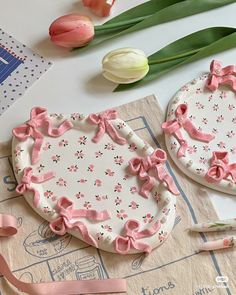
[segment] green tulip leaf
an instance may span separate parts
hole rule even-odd
[[[120,85],[113,91],[122,91],[130,89],[144,84],[155,79],[164,74],[178,67],[198,60],[232,48],[236,47],[236,28],[226,27],[212,27],[210,28],[204,29],[193,33],[182,38],[170,44],[148,57],[150,68],[148,74],[141,80],[137,82],[130,84],[126,84]]]
[[[75,48],[74,50],[81,52],[111,39],[130,33],[134,32],[153,26],[185,17],[206,11],[236,2],[236,0],[184,0],[151,0],[129,10],[117,16],[100,26],[95,26],[95,37],[89,44],[81,48]]]

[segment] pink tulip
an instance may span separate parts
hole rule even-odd
[[[110,13],[110,11],[115,1],[116,0],[83,0],[83,2],[84,6],[89,7],[95,15],[103,17],[108,16]]]
[[[89,43],[93,39],[94,35],[94,26],[89,17],[77,14],[70,14],[58,18],[50,25],[49,32],[51,39],[51,41],[60,46],[69,48],[82,47]]]

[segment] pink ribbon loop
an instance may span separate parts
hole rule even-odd
[[[95,210],[78,209],[74,209],[74,204],[70,200],[65,197],[63,197],[58,200],[56,208],[59,215],[59,217],[50,223],[50,227],[53,232],[59,235],[64,235],[67,231],[72,229],[75,230],[79,230],[83,238],[87,243],[92,245],[98,247],[97,241],[90,235],[88,230],[85,224],[77,219],[82,218],[86,218],[95,221],[104,221],[110,219],[110,215],[106,210],[99,212]]]
[[[126,143],[126,139],[120,136],[115,128],[109,120],[113,120],[117,119],[118,115],[116,110],[108,110],[104,112],[99,114],[90,114],[88,118],[89,122],[94,125],[98,125],[98,129],[97,134],[93,137],[92,141],[96,143],[103,137],[106,132],[112,139],[112,140],[121,145],[123,145]]]
[[[211,166],[205,176],[206,180],[210,183],[218,183],[223,179],[228,179],[229,175],[231,177],[233,182],[236,182],[236,163],[230,164],[229,165],[228,152],[213,152],[213,155],[211,161]]]
[[[146,229],[142,231],[139,231],[140,227],[139,221],[135,220],[129,220],[125,223],[124,230],[124,236],[117,236],[115,240],[115,249],[117,253],[123,254],[127,254],[132,248],[146,253],[150,253],[152,250],[151,246],[143,242],[138,241],[143,238],[149,237],[153,235],[160,229],[161,225],[160,221],[158,221],[152,225],[153,226],[148,229]]]
[[[180,147],[177,153],[177,156],[180,157],[185,156],[186,151],[188,147],[188,142],[184,139],[180,130],[181,128],[185,129],[191,138],[204,142],[209,142],[215,138],[214,135],[209,134],[201,132],[194,126],[192,122],[188,117],[188,105],[186,104],[180,104],[177,108],[175,112],[175,116],[177,117],[173,120],[167,121],[162,124],[162,128],[165,133],[171,135],[175,136],[175,137],[178,141],[180,145]]]
[[[40,199],[40,195],[38,191],[30,185],[33,183],[37,183],[36,184],[44,182],[51,179],[56,176],[55,175],[54,172],[50,172],[40,175],[37,176],[33,175],[33,169],[30,167],[26,167],[25,169],[24,167],[23,176],[21,182],[16,188],[16,192],[20,194],[23,194],[27,192],[27,191],[31,191],[32,192],[34,196],[33,203],[36,208],[39,204]]]
[[[123,279],[115,279],[93,280],[76,280],[55,282],[35,283],[26,283],[21,281],[14,276],[7,263],[3,256],[0,253],[0,273],[14,286],[21,292],[33,295],[45,295],[49,294],[64,295],[73,295],[92,294],[96,294],[126,293],[126,281]]]
[[[73,127],[73,124],[66,119],[58,128],[52,128],[50,118],[48,117],[46,109],[38,107],[36,107],[31,110],[30,116],[30,120],[23,124],[13,129],[13,135],[20,141],[26,141],[29,137],[33,138],[34,142],[33,146],[31,160],[32,158],[32,165],[38,162],[41,156],[39,156],[43,142],[44,137],[43,133],[38,128],[45,128],[47,134],[53,137],[57,137],[63,135],[67,131]]]
[[[17,220],[14,216],[5,214],[0,214],[0,237],[6,237],[14,235],[17,233]]]
[[[160,149],[157,149],[150,155],[143,158],[139,157],[132,158],[129,162],[129,167],[130,171],[133,175],[137,175],[141,180],[145,181],[141,188],[140,193],[143,197],[148,198],[148,195],[153,188],[155,183],[154,178],[147,173],[153,168],[155,169],[157,179],[162,182],[162,181],[166,183],[168,190],[177,196],[179,194],[178,190],[171,176],[165,170],[164,166],[167,160],[166,152]]]
[[[219,85],[223,85],[227,84],[230,85],[233,90],[236,91],[236,66],[231,65],[223,68],[221,62],[217,61],[218,60],[213,60],[211,63],[210,68],[210,72],[206,85],[211,91],[216,91],[214,90],[218,89]]]

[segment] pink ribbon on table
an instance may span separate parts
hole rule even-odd
[[[143,197],[147,198],[149,193],[153,189],[155,181],[154,182],[154,177],[150,176],[148,173],[153,167],[155,171],[157,179],[166,183],[167,187],[169,191],[176,195],[180,193],[179,192],[171,176],[165,170],[164,166],[167,160],[166,152],[160,149],[156,149],[151,155],[144,157],[138,157],[132,158],[129,162],[129,166],[130,172],[134,175],[138,175],[141,180],[145,181],[141,188],[140,193]]]
[[[143,238],[149,237],[153,235],[159,230],[161,225],[160,221],[158,221],[152,225],[153,226],[148,229],[144,229],[146,230],[139,231],[140,227],[139,221],[135,220],[129,220],[125,223],[124,230],[124,236],[117,236],[114,243],[115,243],[115,249],[117,253],[123,254],[127,254],[132,248],[146,253],[150,253],[152,251],[152,247],[144,242],[140,242],[139,240]]]
[[[79,230],[83,238],[87,243],[92,245],[98,247],[96,240],[90,235],[86,226],[83,222],[79,221],[78,218],[86,218],[95,221],[102,221],[106,220],[110,218],[110,214],[106,210],[99,212],[95,210],[79,209],[74,209],[74,204],[70,200],[65,197],[63,197],[58,200],[57,205],[57,209],[59,216],[56,220],[50,222],[50,227],[53,232],[59,235],[63,235],[69,230],[73,229]]]
[[[175,114],[176,118],[173,120],[167,121],[162,124],[162,128],[166,134],[172,135],[176,136],[175,137],[178,141],[180,145],[180,147],[177,153],[177,156],[180,157],[185,156],[185,153],[188,147],[188,142],[184,139],[180,130],[181,128],[185,129],[191,138],[204,142],[209,142],[213,139],[215,138],[214,135],[209,134],[199,131],[188,117],[188,105],[186,104],[180,104],[177,108],[175,112]]]
[[[96,143],[102,138],[105,133],[105,132],[117,143],[122,145],[126,143],[126,139],[120,136],[115,128],[109,120],[113,120],[117,119],[118,115],[116,110],[108,110],[104,112],[99,114],[90,114],[88,118],[88,119],[91,124],[98,125],[98,129],[97,134],[93,137],[92,141]]]
[[[6,214],[0,214],[0,237],[4,237],[11,236],[15,235],[17,232],[17,220],[14,216]]]
[[[235,92],[236,90],[236,66],[232,65],[222,68],[222,63],[216,60],[212,60],[210,67],[210,72],[206,85],[211,91],[216,91],[214,90],[218,89],[219,85],[229,84]]]
[[[229,164],[228,153],[229,152],[213,152],[213,155],[211,159],[211,166],[205,176],[206,180],[211,183],[218,183],[223,179],[228,179],[229,176],[231,176],[233,181],[236,182],[236,163]]]
[[[33,138],[34,142],[32,152],[32,164],[37,163],[39,159],[39,155],[43,142],[44,136],[42,132],[37,129],[41,128],[45,128],[47,134],[53,137],[57,137],[63,135],[67,131],[73,127],[73,124],[66,119],[58,128],[52,128],[50,118],[48,117],[46,109],[38,107],[36,107],[31,110],[30,116],[30,120],[23,124],[13,129],[13,135],[20,141],[26,141],[29,137]]]
[[[38,191],[33,187],[32,188],[31,184],[34,183],[38,184],[46,181],[56,176],[54,172],[50,172],[40,175],[37,176],[33,175],[33,171],[31,167],[26,167],[23,172],[23,176],[21,180],[21,182],[16,188],[16,192],[18,192],[20,194],[27,193],[25,192],[29,191],[33,192],[34,196],[34,198],[33,203],[35,207],[37,207],[39,203],[40,199],[40,195]]]

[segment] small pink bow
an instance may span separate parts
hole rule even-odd
[[[165,182],[167,186],[169,191],[176,195],[180,193],[179,192],[171,176],[165,171],[164,165],[167,161],[167,157],[166,152],[160,149],[157,149],[150,155],[143,158],[139,157],[132,158],[129,162],[129,166],[130,172],[134,175],[138,175],[140,179],[145,181],[141,188],[140,193],[143,197],[147,198],[149,193],[153,188],[155,183],[154,178],[149,175],[148,173],[153,167],[155,171],[157,179]]]
[[[182,128],[184,128],[190,136],[194,139],[205,142],[210,142],[213,138],[214,140],[214,135],[204,133],[196,129],[192,122],[188,117],[188,105],[186,104],[180,104],[177,108],[175,112],[176,119],[164,122],[162,125],[162,128],[166,134],[172,135],[176,136],[175,137],[178,141],[180,145],[180,147],[177,153],[177,156],[180,157],[185,156],[185,153],[188,147],[187,141],[184,139],[180,130]]]
[[[79,230],[83,238],[87,243],[92,245],[98,248],[97,241],[90,235],[86,225],[82,222],[77,219],[80,218],[86,218],[95,221],[102,221],[110,219],[110,215],[106,210],[99,212],[95,210],[78,209],[74,209],[74,205],[72,201],[71,201],[65,197],[61,197],[58,201],[56,206],[58,213],[60,216],[49,224],[50,227],[53,232],[59,235],[64,235],[67,231],[67,229]]]
[[[13,129],[13,134],[18,140],[22,141],[26,141],[30,137],[34,138],[34,143],[32,151],[32,164],[37,163],[39,159],[39,155],[43,142],[44,135],[37,128],[45,128],[48,135],[55,137],[62,136],[65,132],[73,127],[73,124],[66,119],[58,128],[52,128],[50,118],[48,117],[46,109],[38,107],[36,107],[31,110],[30,116],[30,120],[23,124]]]
[[[161,225],[160,221],[157,221],[157,222],[153,224],[151,228],[140,231],[139,232],[140,226],[139,221],[135,220],[129,220],[125,223],[124,230],[124,236],[117,236],[115,240],[115,249],[117,253],[123,254],[127,254],[130,250],[132,248],[142,251],[146,253],[150,253],[152,251],[152,247],[149,245],[143,242],[139,242],[138,240],[144,238],[149,237],[153,235],[160,229]]]
[[[34,198],[33,203],[35,207],[37,207],[39,203],[40,199],[40,195],[38,191],[30,185],[32,184],[30,183],[37,183],[35,184],[41,183],[55,177],[55,176],[54,172],[49,172],[41,175],[35,176],[33,175],[33,171],[31,167],[26,167],[25,169],[24,167],[23,176],[21,182],[16,188],[16,192],[20,194],[22,194],[28,191],[29,191],[33,192],[34,196]]]
[[[108,110],[104,112],[99,114],[90,114],[88,118],[91,124],[98,125],[98,129],[97,134],[93,137],[92,141],[96,143],[102,138],[105,133],[106,131],[112,139],[117,143],[121,145],[123,145],[126,143],[126,139],[125,139],[120,136],[119,135],[117,131],[110,121],[110,120],[114,120],[117,119],[117,111],[115,110]]]
[[[218,60],[213,60],[211,63],[210,68],[210,72],[206,85],[211,91],[216,91],[214,90],[218,89],[219,85],[229,84],[235,92],[236,90],[236,66],[231,65],[223,68],[221,62],[217,61]]]
[[[230,164],[229,165],[228,152],[213,152],[213,155],[211,161],[211,166],[206,175],[205,176],[206,180],[211,183],[218,183],[223,179],[228,179],[229,176],[231,176],[233,181],[236,182],[236,163]]]

